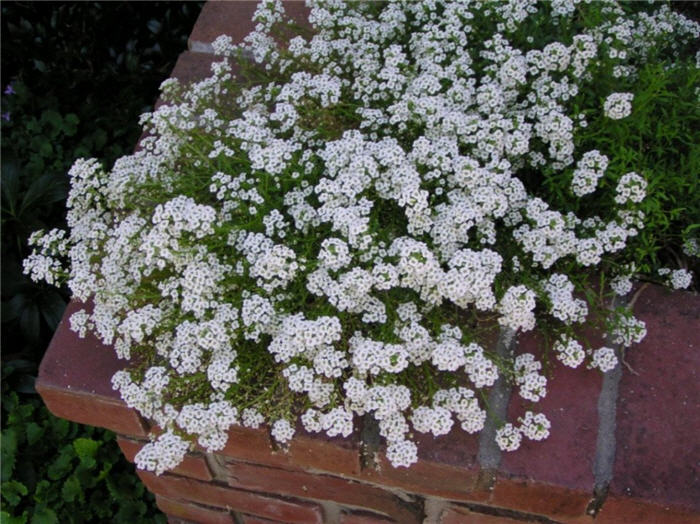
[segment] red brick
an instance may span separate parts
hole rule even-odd
[[[515,520],[502,516],[497,516],[473,512],[466,508],[454,506],[444,510],[440,517],[440,524],[511,524],[522,523],[522,520]]]
[[[266,465],[288,467],[290,463],[289,457],[281,450],[277,451],[273,449],[267,428],[252,429],[241,426],[232,426],[229,430],[229,438],[223,450],[216,453],[236,460]]]
[[[89,305],[73,300],[69,304],[48,348],[42,360],[35,386],[50,411],[56,416],[80,423],[107,428],[116,432],[137,436],[146,436],[148,427],[135,411],[128,408],[117,392],[111,388],[111,378],[115,372],[126,367],[127,363],[117,358],[113,348],[103,345],[96,337],[89,335],[81,339],[69,329],[69,319],[72,314],[80,309],[89,309]]]
[[[598,425],[597,403],[602,384],[602,376],[599,372],[568,368],[552,357],[551,375],[548,379],[547,396],[529,409],[544,413],[551,423],[550,436],[543,441],[534,441],[524,438],[519,449],[513,452],[504,452],[499,470],[505,473],[563,487],[587,491],[591,491],[594,484],[592,469],[595,456]],[[508,420],[515,424],[519,416],[523,415],[531,404],[520,397],[514,387],[508,411]],[[539,355],[539,338],[530,333],[520,337],[518,342],[519,352]],[[590,341],[593,334],[587,334]]]
[[[122,402],[100,395],[82,392],[71,392],[67,389],[48,386],[44,383],[37,382],[35,388],[51,413],[58,417],[67,419],[78,423],[101,427],[120,433],[138,437],[143,437],[147,435],[147,427],[144,421],[134,410],[129,408]]]
[[[302,469],[306,468],[342,474],[355,475],[359,474],[359,456],[357,445],[350,441],[340,442],[336,439],[330,440],[313,436],[297,435],[290,444],[288,451],[273,448],[267,428],[252,429],[239,426],[232,426],[229,430],[229,438],[225,447],[218,454],[240,461],[264,465],[297,469]]]
[[[214,483],[207,483],[192,479],[165,474],[157,476],[149,472],[137,470],[139,476],[149,490],[157,494],[170,498],[188,500],[205,505],[231,509],[256,516],[277,520],[291,524],[295,523],[304,524],[323,523],[322,510],[318,505],[289,499],[284,499],[262,494],[225,487]]]
[[[229,484],[234,487],[251,490],[335,502],[339,504],[365,508],[390,516],[403,523],[418,522],[422,519],[396,496],[385,490],[355,481],[315,473],[311,474],[299,471],[290,471],[258,466],[242,463],[230,463],[228,467],[229,471]]]
[[[487,504],[507,509],[540,515],[559,521],[569,518],[575,518],[585,515],[586,508],[591,498],[590,492],[569,489],[559,486],[535,482],[527,480],[511,479],[497,477],[495,485]]]
[[[700,476],[697,466],[697,459],[700,455],[700,376],[700,296],[685,292],[670,292],[658,286],[649,286],[640,295],[634,308],[636,316],[647,323],[648,334],[640,344],[627,349],[626,360],[637,375],[624,368],[620,385],[617,418],[617,447],[611,493],[639,498],[665,506],[681,506],[700,512]]]
[[[476,491],[476,483],[479,473],[479,469],[476,463],[476,455],[478,448],[478,437],[466,433],[457,428],[449,434],[436,438],[430,435],[416,434],[414,437],[418,445],[418,461],[409,468],[392,466],[386,458],[383,445],[375,457],[378,467],[364,469],[357,478],[377,484],[395,487],[411,492],[458,500],[473,501],[481,500],[484,495]]]
[[[170,77],[175,78],[182,84],[186,84],[198,81],[211,76],[211,64],[222,59],[221,57],[200,53],[185,51],[179,55],[175,65],[171,73]]]
[[[468,501],[481,501],[490,494],[477,490],[476,484],[479,472],[476,467],[461,467],[438,462],[421,459],[409,468],[393,468],[382,452],[378,457],[378,470],[368,469],[362,472],[360,478],[377,484],[395,487],[411,492],[457,500]],[[445,450],[450,449],[448,445]]]
[[[69,328],[69,318],[75,312],[81,309],[91,310],[91,305],[73,299],[68,305],[63,317],[41,362],[37,384],[41,386],[69,390],[74,393],[82,393],[95,395],[118,402],[122,402],[118,392],[111,388],[111,379],[115,372],[125,368],[128,362],[117,358],[114,347],[104,345],[93,335],[89,334],[81,339]]]
[[[350,513],[342,513],[340,519],[340,524],[388,524],[403,521],[395,521],[379,515],[376,515],[365,512],[354,512]]]
[[[209,481],[214,480],[205,458],[199,455],[188,453],[180,464],[170,472],[174,474],[181,475],[205,481]],[[134,462],[134,458],[138,451],[142,448],[145,443],[118,436],[117,441],[123,454],[130,462]]]
[[[225,34],[232,37],[234,43],[240,43],[254,28],[252,18],[258,2],[250,0],[245,1],[229,2],[223,1],[207,2],[204,6],[190,35],[189,41],[189,47],[192,51],[205,52],[211,52],[211,44],[218,36]],[[284,1],[285,12],[298,24],[308,26],[308,10],[302,1]]]
[[[595,524],[647,523],[660,524],[700,524],[700,512],[652,504],[644,500],[609,495],[595,519]]]
[[[257,1],[222,2],[206,2],[191,32],[188,43],[190,49],[197,51],[202,50],[219,36],[223,34],[230,35],[235,43],[240,43],[254,27],[252,18],[257,5]]]
[[[323,436],[308,436],[298,433],[290,443],[288,454],[290,461],[296,466],[347,475],[358,475],[360,472],[359,445],[356,440],[351,437],[347,439],[335,438],[331,439]]]
[[[158,495],[156,498],[156,504],[161,511],[171,517],[201,524],[235,524],[233,517],[229,511],[206,507],[188,502],[172,499]]]
[[[267,519],[253,516],[249,515],[240,515],[240,521],[244,524],[284,524],[279,521],[274,521]]]

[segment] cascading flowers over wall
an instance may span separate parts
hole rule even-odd
[[[646,327],[626,310],[605,308],[612,292],[627,295],[639,260],[629,246],[645,225],[643,206],[650,182],[629,158],[617,158],[614,143],[597,140],[602,131],[634,118],[640,100],[634,90],[641,71],[650,60],[696,72],[687,50],[699,36],[699,26],[663,6],[634,12],[610,2],[553,1],[541,4],[526,0],[507,2],[310,2],[309,28],[289,28],[281,2],[263,1],[255,15],[257,26],[241,46],[222,36],[213,43],[219,56],[210,78],[186,87],[168,79],[162,86],[164,105],[141,118],[148,133],[138,152],[118,160],[108,173],[95,160],[78,160],[70,171],[72,187],[68,203],[68,231],[37,232],[25,269],[33,278],[68,284],[75,297],[92,305],[70,317],[71,328],[83,337],[90,331],[132,363],[111,380],[126,402],[163,429],[135,458],[139,467],[160,473],[177,465],[194,441],[211,452],[223,448],[231,424],[270,425],[273,437],[283,445],[292,438],[299,419],[305,430],[348,437],[362,415],[375,417],[393,466],[408,466],[418,459],[414,433],[480,432],[488,415],[487,391],[502,376],[534,407],[517,421],[502,421],[495,440],[503,450],[515,450],[523,437],[540,441],[556,430],[534,406],[548,391],[542,356],[526,353],[506,358],[494,351],[494,341],[538,328],[550,338],[545,354],[571,367],[585,366],[605,372],[619,364],[614,347],[592,347],[579,335],[582,324],[605,326],[612,344],[628,346],[642,339]],[[662,270],[676,288],[690,285],[690,272]],[[688,239],[687,254],[696,254],[698,244]]]

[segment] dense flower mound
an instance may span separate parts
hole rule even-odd
[[[495,440],[503,450],[516,450],[523,438],[540,440],[556,429],[534,405],[548,393],[543,356],[526,353],[503,359],[492,347],[496,338],[538,328],[551,334],[547,353],[569,367],[587,366],[605,372],[617,366],[616,348],[588,346],[579,329],[582,323],[608,325],[611,345],[628,346],[642,339],[646,328],[625,309],[606,309],[611,293],[628,294],[635,267],[625,248],[645,225],[640,206],[650,189],[644,176],[601,144],[592,148],[579,134],[635,117],[634,77],[650,56],[667,56],[670,65],[698,38],[699,26],[666,8],[628,13],[613,2],[431,2],[310,2],[310,31],[289,32],[280,2],[263,2],[255,15],[258,25],[241,46],[222,36],[213,43],[222,60],[213,65],[211,78],[186,87],[170,79],[163,84],[164,105],[141,118],[149,134],[135,154],[119,159],[109,173],[92,160],[77,160],[71,171],[68,230],[34,235],[35,252],[24,264],[33,278],[57,282],[66,278],[74,296],[95,306],[72,315],[70,327],[82,336],[91,331],[133,364],[112,379],[125,401],[164,430],[136,456],[139,467],[160,472],[178,465],[192,441],[211,451],[224,447],[229,425],[268,426],[282,445],[292,439],[298,422],[308,431],[349,437],[361,415],[375,417],[392,465],[406,467],[418,460],[414,433],[480,432],[487,418],[485,393],[500,378],[511,381],[533,410],[517,421],[502,421]],[[690,285],[689,272],[665,271],[676,288]],[[603,96],[591,96],[593,86],[606,90]],[[235,58],[240,58],[240,73],[233,74]]]

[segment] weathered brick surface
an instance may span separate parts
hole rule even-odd
[[[175,65],[171,74],[171,78],[176,78],[180,83],[185,84],[203,79],[211,76],[211,64],[220,61],[222,57],[218,57],[211,55],[189,51],[185,51],[179,55]]]
[[[552,359],[552,376],[548,378],[546,397],[535,404],[522,399],[514,387],[507,418],[514,423],[528,410],[544,413],[552,425],[549,437],[543,441],[531,441],[524,437],[517,452],[506,452],[502,453],[501,471],[518,476],[574,489],[589,491],[594,484],[593,470],[598,426],[597,402],[602,382],[602,373],[580,369],[571,369]],[[539,357],[541,338],[529,333],[519,336],[518,353],[530,352]],[[592,335],[586,334],[589,341]]]
[[[239,517],[241,523],[244,524],[284,524],[279,521],[275,521],[263,518],[250,515],[240,514]]]
[[[353,476],[360,474],[359,444],[357,435],[352,435],[348,439],[336,438],[328,438],[322,435],[315,435],[311,436],[297,430],[297,436],[289,443],[288,457],[295,466]]]
[[[623,367],[617,418],[617,445],[611,493],[645,499],[664,505],[680,505],[700,511],[700,469],[697,464],[700,453],[700,322],[700,297],[686,292],[671,293],[657,286],[649,286],[639,297],[635,306],[635,315],[647,323],[648,334],[642,343],[627,350],[626,359],[635,374]]]
[[[364,470],[359,478],[378,484],[399,488],[406,491],[450,499],[468,501],[481,501],[490,494],[478,491],[476,487],[478,475],[478,469],[463,468],[439,462],[420,460],[409,468],[393,468],[384,455],[379,455],[378,460],[379,466],[377,470],[371,469]]]
[[[43,401],[51,413],[58,417],[67,419],[78,423],[106,428],[113,431],[138,437],[147,436],[147,426],[141,417],[133,410],[128,408],[123,402],[97,395],[84,392],[73,393],[68,390],[47,386],[45,382],[37,382],[36,389],[41,396]]]
[[[473,512],[466,508],[456,506],[452,506],[441,513],[440,518],[440,524],[511,524],[522,523],[522,520],[516,520],[506,517]]]
[[[205,481],[210,481],[214,479],[205,458],[199,455],[188,453],[181,464],[174,469],[172,473]],[[135,456],[145,443],[119,436],[117,439],[118,444],[123,454],[130,462],[134,462]]]
[[[69,319],[72,314],[81,309],[89,310],[91,306],[74,299],[68,305],[41,363],[37,380],[38,385],[53,387],[77,393],[86,393],[121,402],[120,395],[111,388],[111,378],[115,372],[126,367],[127,362],[117,358],[113,348],[102,344],[94,335],[89,334],[81,339],[69,328]]]
[[[229,437],[224,449],[218,452],[222,456],[242,461],[265,465],[283,467],[289,467],[290,461],[288,456],[284,451],[278,450],[274,450],[270,438],[268,428],[253,429],[240,426],[232,426],[229,431]]]
[[[226,35],[231,36],[234,43],[240,43],[254,28],[252,18],[258,2],[249,0],[232,2],[218,1],[206,3],[194,27],[189,39],[189,48],[194,51],[208,53],[213,51],[210,44],[220,35]],[[298,25],[307,26],[308,10],[303,1],[292,1],[286,0],[284,4],[285,11]]]
[[[147,427],[143,420],[121,400],[118,393],[111,388],[111,378],[115,372],[126,367],[126,362],[118,359],[112,347],[104,346],[94,335],[88,335],[82,339],[69,329],[69,318],[74,312],[90,307],[74,299],[69,304],[46,352],[41,363],[35,386],[48,408],[54,415],[83,424],[105,427],[116,432],[137,436],[147,435]]]
[[[555,520],[564,520],[585,515],[585,510],[591,498],[591,492],[573,490],[560,486],[542,483],[530,480],[509,479],[499,477],[496,481],[491,496],[488,500],[489,505],[548,517]],[[560,466],[566,468],[566,463]]]
[[[177,500],[158,495],[156,497],[156,503],[159,509],[169,517],[169,521],[173,521],[176,519],[186,522],[193,522],[199,524],[235,524],[235,520],[229,511],[215,508],[206,507],[181,500]]]
[[[250,464],[233,462],[228,465],[229,473],[229,484],[234,487],[312,499],[331,501],[344,505],[366,508],[390,516],[400,522],[407,524],[422,521],[420,512],[408,506],[397,497],[385,490],[358,482],[327,475],[306,473],[301,471],[292,471],[256,466]]]
[[[340,524],[390,524],[404,521],[389,519],[389,518],[364,512],[346,512],[342,513],[339,520]]]
[[[355,475],[359,474],[359,455],[356,442],[348,441],[340,443],[335,439],[326,439],[322,437],[298,435],[291,443],[288,450],[274,449],[267,428],[254,429],[237,426],[230,429],[227,443],[224,449],[219,452],[222,456],[241,461],[284,468],[299,469],[311,469],[339,474]]]
[[[256,1],[244,0],[235,2],[235,5],[229,5],[229,2],[207,2],[204,6],[193,29],[188,41],[189,49],[200,52],[212,52],[210,45],[219,35],[225,34],[232,37],[234,43],[240,43],[254,27],[252,19],[257,3]]]
[[[149,490],[157,494],[173,499],[189,500],[200,504],[235,510],[248,514],[289,523],[307,524],[322,523],[322,510],[318,505],[306,502],[282,498],[226,487],[213,483],[208,483],[168,474],[157,476],[151,473],[138,470],[138,475]]]
[[[595,519],[594,524],[624,524],[628,523],[659,524],[700,524],[700,513],[687,510],[681,508],[651,504],[643,500],[610,495]]]

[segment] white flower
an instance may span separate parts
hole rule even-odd
[[[524,418],[519,419],[521,423],[519,430],[524,435],[531,440],[542,440],[548,437],[551,424],[544,414],[536,414],[528,410],[525,414]]]
[[[597,150],[586,152],[578,163],[573,175],[571,186],[572,192],[577,196],[582,196],[594,192],[597,186],[599,179],[603,177],[608,165],[608,158]]]
[[[510,423],[505,423],[496,433],[495,440],[500,449],[504,451],[514,451],[518,449],[522,439],[522,435],[519,429],[514,426]]]
[[[640,202],[645,198],[647,183],[641,176],[633,172],[629,172],[621,177],[617,184],[615,200],[618,204],[625,204],[629,201],[636,203]]]
[[[400,440],[391,442],[390,442],[387,448],[386,456],[390,463],[395,467],[408,467],[418,461],[417,451],[417,447],[414,442],[407,440]]]
[[[692,274],[688,271],[684,269],[680,269],[671,271],[669,279],[671,287],[674,289],[687,289],[692,281]]]
[[[553,348],[557,353],[557,358],[565,365],[572,368],[578,367],[583,361],[585,357],[585,353],[581,344],[573,338],[564,335],[554,344]]]
[[[158,475],[162,474],[164,471],[172,469],[182,462],[189,447],[189,443],[169,430],[161,435],[153,442],[147,444],[141,448],[134,458],[137,468],[149,471],[153,471]]]
[[[604,103],[604,111],[606,117],[616,120],[622,119],[630,115],[632,111],[632,101],[635,96],[631,93],[613,93],[607,97]]]
[[[616,322],[611,331],[613,342],[628,347],[634,343],[639,343],[645,337],[647,332],[645,322],[638,319],[631,315],[625,315],[619,317]]]
[[[295,430],[288,420],[284,419],[280,419],[275,421],[272,427],[271,433],[274,439],[281,444],[285,444],[289,442],[293,437]]]
[[[618,362],[614,349],[607,347],[601,347],[593,352],[591,366],[600,369],[600,371],[605,372],[612,370],[617,366]]]
[[[610,285],[614,292],[618,295],[623,296],[629,293],[632,288],[632,284],[630,275],[619,275],[611,280]]]
[[[565,366],[578,367],[587,355],[573,336],[573,324],[585,322],[594,297],[586,292],[588,275],[616,267],[610,287],[619,294],[629,293],[635,268],[618,265],[636,254],[622,253],[648,221],[640,208],[648,187],[642,175],[619,170],[629,163],[600,132],[600,126],[631,115],[634,93],[613,93],[603,102],[604,120],[589,85],[633,84],[659,45],[670,56],[697,40],[699,26],[663,6],[654,13],[629,14],[605,5],[596,28],[584,21],[570,34],[577,2],[554,0],[547,6],[531,2],[387,2],[368,10],[362,2],[309,2],[309,36],[292,36],[282,47],[276,35],[287,24],[283,1],[265,0],[255,10],[253,31],[239,45],[223,35],[211,45],[224,59],[212,63],[211,76],[188,86],[173,80],[162,83],[164,104],[140,117],[145,131],[139,152],[118,159],[109,173],[95,160],[78,159],[70,170],[67,229],[32,234],[24,271],[31,279],[68,284],[73,295],[94,307],[71,315],[70,324],[80,337],[92,333],[121,357],[150,365],[116,374],[112,382],[124,401],[167,432],[140,452],[137,463],[160,473],[183,459],[189,441],[214,451],[226,445],[228,425],[239,423],[254,428],[268,422],[276,442],[289,443],[299,414],[304,428],[333,437],[351,435],[355,415],[375,417],[393,466],[408,466],[418,460],[411,430],[445,436],[456,425],[470,434],[482,431],[488,414],[479,402],[502,373],[530,403],[548,394],[544,366],[530,353],[506,360],[492,355],[483,321],[493,319],[509,334],[553,326],[555,355]],[[501,449],[517,449],[523,435],[534,440],[545,438],[551,427],[544,415],[528,412],[514,425],[504,420],[496,439]],[[646,325],[624,312],[611,318],[610,344],[625,346],[641,341]],[[276,80],[235,85],[233,57],[255,62]],[[538,47],[530,25],[544,13],[562,34]],[[618,363],[612,348],[590,352],[590,365],[606,372]],[[659,273],[674,288],[688,288],[691,276],[687,270],[667,268]],[[698,249],[692,238],[684,248],[689,255]],[[476,25],[493,20],[493,32]]]
[[[241,419],[244,426],[252,428],[257,428],[264,423],[264,417],[260,412],[253,408],[247,408],[242,411],[242,415]]]
[[[498,309],[502,316],[499,319],[499,323],[515,331],[519,329],[526,331],[532,330],[535,325],[535,317],[533,311],[535,307],[535,293],[523,285],[511,286],[506,292],[499,303]]]

